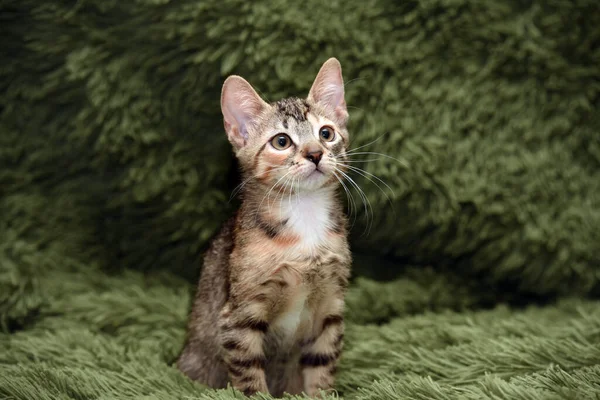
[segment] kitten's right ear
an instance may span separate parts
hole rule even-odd
[[[317,75],[308,95],[308,99],[320,104],[334,112],[338,124],[345,127],[348,117],[347,107],[344,97],[344,84],[340,62],[335,58],[329,58],[322,66]]]
[[[269,106],[260,97],[248,82],[239,76],[230,76],[225,81],[223,85],[221,97],[221,108],[224,119],[224,126],[229,140],[237,151],[247,143],[248,137],[248,128],[262,112]]]

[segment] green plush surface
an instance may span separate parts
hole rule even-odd
[[[253,2],[238,0],[175,1],[163,0],[0,0],[0,377],[0,398],[36,399],[141,398],[229,398],[240,395],[230,391],[214,392],[191,382],[170,366],[182,345],[189,301],[207,243],[236,206],[228,197],[238,182],[233,154],[223,132],[218,100],[223,79],[232,72],[246,77],[267,100],[306,94],[321,63],[333,55],[342,62],[354,146],[400,160],[359,154],[373,161],[358,165],[390,185],[381,189],[360,174],[353,175],[373,207],[364,209],[358,197],[351,242],[356,255],[355,276],[348,299],[348,338],[336,388],[345,398],[489,399],[595,398],[600,395],[600,305],[596,299],[600,291],[600,17],[597,0],[508,1],[448,0],[291,1]]]
[[[456,290],[451,283],[420,285],[413,279],[401,279],[383,284],[361,278],[353,284],[348,297],[348,325],[345,351],[341,361],[335,395],[350,399],[454,399],[465,398],[510,399],[597,398],[600,394],[600,302],[566,299],[547,307],[531,306],[521,309],[513,309],[500,305],[488,310],[467,311],[459,303],[444,311]],[[101,272],[85,270],[61,274],[48,280],[46,303],[36,311],[35,322],[26,323],[24,329],[0,335],[0,398],[21,399],[114,399],[136,398],[159,399],[228,399],[244,397],[233,390],[213,391],[191,382],[171,366],[183,341],[191,286],[182,280],[133,272],[109,276]],[[363,310],[366,304],[371,304],[369,314]]]

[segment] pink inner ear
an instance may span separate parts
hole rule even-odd
[[[226,101],[225,108],[225,115],[225,119],[229,124],[236,132],[243,137],[244,141],[248,139],[247,129],[247,125],[251,118],[251,110],[245,109],[243,103],[241,99],[232,99],[232,101]]]
[[[329,82],[325,81],[323,82],[319,82],[315,99],[319,103],[320,103],[329,108],[334,109],[341,105],[344,99],[344,95],[343,84],[336,82]]]
[[[239,77],[231,77],[224,83],[221,106],[224,119],[224,124],[230,141],[235,145],[239,147],[243,146],[247,142],[248,136],[248,127],[263,110],[266,104],[246,81]]]
[[[309,93],[309,98],[327,108],[335,111],[337,117],[345,120],[344,115],[347,115],[344,97],[344,87],[340,63],[333,58],[326,61],[321,68],[313,84]]]

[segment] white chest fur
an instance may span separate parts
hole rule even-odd
[[[332,224],[330,212],[334,205],[331,193],[327,192],[312,192],[290,197],[289,201],[284,200],[281,205],[282,213],[282,217],[287,219],[286,227],[299,238],[299,244],[293,250],[304,255],[314,253],[318,247],[326,243],[327,235],[327,231],[331,228]]]
[[[284,226],[287,232],[298,237],[298,242],[288,248],[286,257],[292,260],[299,258],[305,260],[307,256],[315,255],[319,250],[319,248],[327,245],[328,231],[332,227],[331,210],[335,206],[333,197],[327,192],[312,192],[285,199],[281,204],[281,219],[287,220]],[[297,286],[291,285],[287,306],[275,321],[275,328],[287,339],[293,338],[301,330],[311,326],[312,316],[307,304],[310,289],[299,282]]]

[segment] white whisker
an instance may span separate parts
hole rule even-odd
[[[343,84],[345,88],[348,84],[349,84],[356,81],[361,80],[366,78],[357,77],[359,78],[350,79],[352,80],[347,81]]]
[[[395,198],[395,194],[392,188],[380,178],[374,174],[359,168],[347,165],[344,165],[348,168],[364,177],[374,184],[381,191],[388,201],[391,206],[395,216],[395,213],[392,201],[388,195],[377,183],[378,182],[373,181],[370,177],[372,177],[382,183],[392,194]]]
[[[364,192],[356,182],[347,174],[340,170],[339,171],[357,190],[360,196],[364,206],[365,210],[365,215],[367,219],[367,225],[365,231],[367,234],[370,232],[371,224],[373,218],[369,219],[369,210],[371,211],[370,213],[373,217],[373,210],[370,202],[368,198]]]
[[[389,132],[386,132],[384,133],[374,140],[366,144],[347,151],[343,154],[348,154],[365,147],[373,144],[379,140]]]
[[[376,179],[381,183],[386,186],[387,189],[391,192],[394,197],[395,193],[393,189],[384,181],[380,178],[374,174],[363,169],[354,166],[346,165],[345,165],[348,169],[349,168],[366,177],[363,173]],[[339,163],[343,165],[345,164]]]
[[[292,195],[294,187],[295,177],[292,177],[292,180],[290,186],[290,191],[288,201],[288,205],[291,209],[291,203]]]
[[[279,183],[282,180],[292,172],[293,171],[289,171],[281,177],[280,178],[269,190],[265,195],[261,201],[256,211],[255,219],[256,218],[257,218],[260,211],[262,205],[265,199],[269,196],[272,191]]]
[[[287,178],[284,183],[284,187],[283,194],[279,200],[279,219],[283,219],[283,197],[288,189],[287,188],[288,182],[290,185],[290,197],[291,197],[294,184],[294,177],[292,176],[291,178]]]
[[[354,199],[351,192],[341,178],[337,175],[335,171],[334,170],[334,175],[338,181],[339,181],[343,188],[346,194],[348,206],[348,213],[353,216],[353,220],[350,229],[352,229],[356,221],[357,213],[355,200]],[[335,169],[336,171],[340,171],[339,170],[336,166]]]
[[[252,175],[237,186],[236,187],[232,192],[228,201],[229,202],[236,196],[249,181],[256,178],[256,176]]]
[[[407,168],[409,167],[407,163],[394,157],[389,156],[385,154],[374,152],[358,152],[356,153],[349,154],[345,153],[342,153],[338,156],[335,158],[339,157],[346,156],[367,155],[366,154],[372,155],[376,155],[394,160],[398,162]]]
[[[278,192],[277,195],[276,199],[279,199],[279,218],[281,219],[283,214],[282,207],[283,199],[286,189],[287,191],[287,186],[291,178],[286,178],[286,179],[281,187]]]
[[[345,163],[360,163],[376,161],[380,160],[380,158],[373,158],[375,159],[371,159],[353,160],[344,160]]]
[[[240,192],[247,183],[253,179],[259,178],[258,177],[258,175],[252,175],[237,186],[236,186],[232,192],[228,201],[229,202]],[[271,172],[280,170],[288,167],[286,166],[279,166],[268,164],[267,165],[267,166],[274,167],[276,167],[275,168],[271,170]]]

